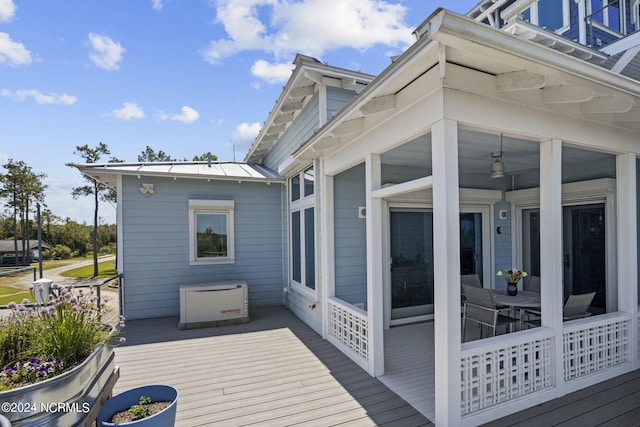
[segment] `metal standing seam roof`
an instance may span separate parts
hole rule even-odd
[[[257,164],[233,162],[151,162],[147,163],[115,163],[93,164],[72,164],[84,174],[91,176],[103,182],[110,181],[106,176],[129,175],[178,177],[194,179],[239,180],[277,182],[284,182],[284,178],[269,169]]]

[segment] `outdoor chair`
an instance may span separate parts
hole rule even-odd
[[[524,290],[532,292],[539,293],[541,292],[540,283],[540,277],[538,276],[530,276],[527,288]]]
[[[501,309],[496,307],[490,290],[462,284],[466,300],[464,304],[462,328],[463,328],[463,342],[465,341],[466,333],[466,325],[468,321],[480,324],[480,339],[483,335],[483,326],[490,328],[491,335],[495,337],[497,327],[505,325],[509,325],[510,332],[514,323],[518,322],[517,318],[501,314]]]
[[[462,285],[466,285],[478,288],[483,288],[483,287],[478,274],[468,274],[464,275],[461,275],[461,305],[464,305],[465,297],[464,289]],[[506,306],[498,306],[497,308],[501,310],[506,309]]]
[[[466,274],[460,276],[461,286],[461,305],[464,305],[465,295],[463,285],[466,285],[479,288],[483,288],[479,278],[478,274]]]
[[[588,317],[592,314],[588,310],[595,295],[595,291],[591,293],[572,295],[569,296],[563,308],[563,320],[566,321]],[[537,318],[524,320],[523,323],[529,327],[541,327],[541,317]],[[528,310],[527,309],[526,314],[540,315],[540,312]]]
[[[464,274],[466,275],[461,275],[461,284],[463,285],[474,286],[472,287],[482,288],[482,285],[479,278],[478,274]]]

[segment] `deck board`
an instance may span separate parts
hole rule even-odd
[[[377,379],[373,378],[283,307],[258,310],[252,313],[252,321],[246,324],[193,330],[177,330],[177,318],[150,319],[129,321],[125,329],[127,342],[116,349],[116,362],[121,370],[121,377],[114,390],[115,394],[136,386],[158,383],[173,385],[180,391],[176,426],[227,426],[258,425],[262,426],[311,425],[325,426],[330,425],[371,426],[379,425],[418,426],[433,425],[428,419]]]
[[[248,324],[190,330],[177,330],[177,318],[150,319],[130,321],[125,329],[127,342],[116,349],[116,362],[120,369],[120,378],[114,389],[115,394],[133,387],[155,383],[174,385],[180,393],[176,426],[238,426],[245,425],[274,426],[331,426],[360,427],[381,426],[398,427],[433,426],[435,396],[433,322],[396,327],[385,332],[385,376],[373,378],[282,306],[252,311],[252,321]],[[634,427],[640,425],[640,371],[635,371],[495,421],[484,426],[581,426]]]
[[[640,369],[564,396],[483,425],[483,427],[528,426],[560,426],[564,427],[577,426],[583,427],[596,426],[635,427],[640,426]]]

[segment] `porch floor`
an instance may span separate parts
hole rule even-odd
[[[431,420],[435,420],[435,376],[434,353],[434,337],[433,322],[425,322],[389,328],[384,334],[385,346],[385,374],[378,378],[386,385]]]
[[[120,368],[120,378],[114,389],[115,394],[137,386],[161,383],[175,386],[180,391],[176,425],[192,427],[203,425],[230,426],[251,425],[270,426],[307,425],[384,426],[434,426],[428,419],[378,380],[373,378],[283,307],[251,310],[251,322],[247,324],[194,330],[177,330],[178,317],[129,321],[124,331],[127,342],[116,349],[116,363]]]
[[[116,349],[116,363],[120,368],[120,378],[113,391],[118,393],[137,386],[161,383],[175,386],[180,391],[176,427],[205,425],[226,426],[254,425],[267,426],[310,425],[316,426],[434,426],[429,420],[434,418],[433,321],[389,329],[385,334],[386,375],[378,379],[373,378],[283,307],[252,310],[250,324],[190,330],[177,330],[178,317],[129,321],[124,331],[127,342]],[[624,375],[498,420],[486,426],[605,426],[628,427],[640,425],[640,370]]]

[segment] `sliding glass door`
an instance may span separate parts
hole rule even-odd
[[[414,318],[433,315],[433,215],[431,211],[415,209],[411,210],[391,210],[390,215],[391,290],[391,320]]]
[[[565,300],[569,295],[596,292],[591,311],[595,313],[600,312],[606,312],[607,283],[606,258],[605,203],[597,204],[573,205],[563,207],[563,293]],[[523,232],[523,268],[532,275],[536,276],[540,275],[540,220],[539,209],[524,209],[522,218]]]
[[[389,213],[390,272],[391,325],[430,319],[434,312],[433,231],[433,212],[429,209],[392,208]],[[460,214],[461,274],[477,274],[482,282],[484,269],[483,246],[486,240],[483,227],[483,214],[479,212],[465,212]]]

